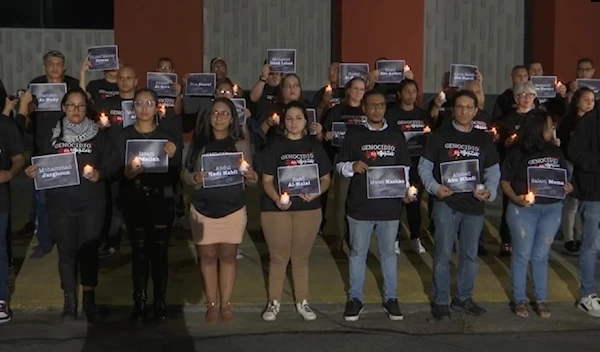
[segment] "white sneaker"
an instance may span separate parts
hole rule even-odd
[[[237,250],[236,259],[243,259],[244,257],[244,255],[241,249],[239,247]]]
[[[2,300],[0,300],[0,324],[9,322],[12,318],[10,310],[7,302]]]
[[[400,253],[399,242],[397,239],[395,242],[394,249],[396,254],[399,255]]]
[[[274,300],[269,302],[265,310],[262,315],[263,320],[268,321],[275,321],[280,310],[280,304],[278,301]]]
[[[427,252],[426,250],[419,239],[418,238],[416,239],[411,240],[411,248],[415,253],[422,254]]]
[[[311,321],[316,319],[316,315],[311,309],[308,304],[307,300],[304,300],[300,303],[296,303],[296,307],[297,311],[302,317],[303,319],[307,321]]]
[[[581,298],[577,305],[577,308],[582,311],[591,316],[596,317],[600,317],[600,300],[595,293],[589,296]]]

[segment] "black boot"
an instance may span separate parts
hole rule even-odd
[[[89,291],[83,291],[82,309],[85,314],[87,319],[89,323],[96,321],[98,318],[98,313],[96,304],[95,299],[95,293],[94,289]]]
[[[133,310],[130,319],[133,324],[137,324],[139,325],[144,323],[147,319],[146,304],[147,297],[145,291],[142,291],[134,293],[134,299]]]
[[[168,258],[167,254],[168,248],[168,229],[155,229],[154,234],[157,239],[153,246],[151,264],[151,271],[154,288],[154,317],[156,320],[163,321],[167,318],[166,313],[166,294],[168,278]]]
[[[166,302],[163,300],[155,300],[154,303],[154,318],[159,321],[163,321],[167,319],[166,310]]]
[[[76,291],[64,291],[64,305],[61,317],[64,320],[76,320],[78,314],[77,310],[78,304],[76,295]]]

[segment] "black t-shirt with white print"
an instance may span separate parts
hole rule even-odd
[[[387,111],[385,117],[388,124],[394,128],[398,128],[404,134],[409,152],[412,157],[420,156],[426,144],[427,138],[427,134],[422,133],[424,128],[429,125],[426,111],[424,109],[416,107],[412,110],[404,110],[400,105],[396,105]]]
[[[123,116],[122,101],[130,101],[134,99],[123,99],[120,95],[116,95],[116,96],[108,98],[102,101],[99,113],[104,113],[108,118],[110,123],[110,127],[106,128],[109,136],[113,140],[118,137],[119,132],[123,129]]]
[[[404,135],[397,129],[388,127],[383,130],[373,131],[364,126],[354,129],[347,134],[339,156],[339,162],[351,162],[362,161],[369,166],[405,166],[410,167],[411,163]],[[355,173],[351,179],[347,199],[347,215],[357,220],[374,221],[399,220],[403,204],[401,198],[373,199],[367,199],[367,180],[366,173],[362,174]]]
[[[511,186],[517,195],[523,195],[529,193],[527,181],[528,175],[527,171],[528,167],[561,168],[567,170],[566,159],[558,146],[549,143],[544,146],[543,150],[527,155],[518,144],[508,149],[507,156],[502,164],[501,173],[501,179],[511,183]],[[544,197],[536,197],[535,204],[553,204],[561,201],[561,199],[548,198]]]
[[[314,164],[318,164],[319,174],[319,178],[329,174],[332,170],[332,165],[324,149],[320,143],[310,136],[306,136],[299,140],[292,140],[279,136],[269,143],[262,156],[261,166],[259,171],[263,174],[271,175],[274,177],[273,184],[276,190],[279,191],[279,183],[277,171],[278,167]],[[321,206],[320,196],[307,203],[297,196],[290,197],[291,205],[287,211],[297,211],[319,209]],[[263,194],[261,205],[262,211],[281,211],[272,200],[265,194]]]
[[[94,81],[89,82],[86,88],[87,92],[91,95],[94,106],[94,110],[97,112],[101,108],[103,100],[119,95],[118,87],[116,83],[109,82],[105,79],[92,80]]]
[[[166,110],[166,115],[159,118],[158,123],[161,127],[168,131],[177,138],[177,144],[183,144],[183,124],[181,115],[175,113],[175,108],[176,98],[172,97],[159,97],[158,101],[159,105],[164,103]],[[178,158],[181,158],[181,149],[176,154]]]
[[[492,137],[486,132],[473,128],[468,132],[463,132],[459,131],[452,125],[449,126],[441,127],[432,133],[422,157],[428,160],[434,164],[433,175],[435,179],[439,184],[443,184],[441,178],[440,163],[468,160],[479,160],[479,182],[484,184],[484,170],[500,162]],[[470,191],[465,193],[455,193],[450,196],[440,200],[437,196],[433,195],[433,201],[443,201],[453,209],[459,212],[472,215],[484,215],[484,207],[481,201],[477,200]]]
[[[201,188],[194,191],[192,198],[192,203],[196,211],[210,218],[222,218],[235,212],[244,207],[246,203],[245,192],[245,187],[243,183],[234,185],[210,188]],[[204,151],[204,155],[210,155],[228,153],[234,153],[238,152],[236,148],[235,143],[231,138],[216,140],[209,142]],[[201,156],[198,156],[197,165],[200,165],[201,160]]]
[[[346,132],[357,127],[363,127],[366,120],[362,107],[353,107],[344,102],[336,105],[327,111],[322,124],[324,132],[325,133],[333,130],[333,123],[345,123],[346,127]],[[331,145],[331,141],[326,141],[325,146],[328,153],[331,157],[336,154],[339,153],[340,147]]]

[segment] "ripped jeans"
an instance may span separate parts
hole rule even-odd
[[[511,202],[507,208],[506,217],[512,240],[511,273],[511,283],[514,303],[527,303],[527,296],[526,292],[528,267],[531,264],[531,273],[533,292],[533,296],[536,301],[547,301],[548,261],[550,250],[556,234],[561,224],[563,201],[550,204],[535,204],[529,208],[519,207]]]

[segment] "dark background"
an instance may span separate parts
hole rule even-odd
[[[114,1],[101,0],[90,3],[79,0],[2,0],[0,3],[0,27],[17,28],[51,28],[74,29],[103,29],[110,30],[114,29]]]

